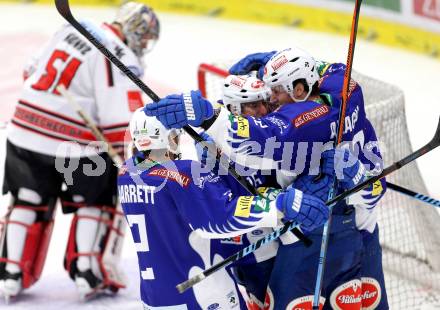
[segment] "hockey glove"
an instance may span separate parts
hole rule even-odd
[[[155,116],[167,129],[174,128],[179,129],[187,125],[198,127],[206,120],[211,118],[214,113],[212,105],[210,102],[202,97],[200,91],[193,91],[180,95],[176,94],[170,95],[157,102],[147,104],[144,109],[147,116]]]
[[[300,176],[293,182],[292,186],[297,189],[302,191],[303,193],[314,196],[318,198],[323,201],[327,201],[329,192],[331,187],[333,183],[332,182],[333,178],[331,175],[323,174],[318,178],[313,175],[304,175]]]
[[[230,74],[240,75],[247,74],[252,71],[258,71],[257,77],[261,79],[264,74],[264,67],[273,55],[276,54],[276,51],[271,51],[273,52],[257,53],[251,54],[246,56],[242,59],[233,65],[229,70]]]
[[[288,188],[285,192],[279,194],[276,200],[276,205],[277,209],[283,212],[285,219],[294,221],[301,224],[301,227],[306,231],[312,231],[325,223],[329,216],[329,210],[322,200],[310,195],[304,193],[294,188]]]
[[[337,148],[323,152],[322,157],[323,161],[322,172],[327,175],[335,174],[343,190],[351,189],[365,178],[366,172],[365,168],[358,158],[351,153],[348,149],[342,148]]]

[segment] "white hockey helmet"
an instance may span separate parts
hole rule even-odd
[[[127,46],[140,58],[147,52],[151,51],[159,37],[160,29],[159,21],[156,15],[152,9],[144,4],[130,1],[121,6],[118,11],[114,22],[120,24],[125,37]]]
[[[147,116],[144,112],[142,107],[134,112],[129,124],[131,137],[138,151],[143,151],[164,149],[178,155],[180,154],[179,145],[179,138],[182,131],[175,129],[168,130],[154,117]]]
[[[281,86],[294,100],[298,102],[307,100],[311,93],[313,86],[319,79],[319,74],[318,74],[315,61],[313,57],[305,51],[299,48],[290,48],[279,52],[272,56],[265,66],[263,80],[268,86],[272,88],[277,86]],[[294,97],[293,83],[298,80],[303,78],[306,82],[309,89],[306,98],[300,100]]]
[[[262,80],[258,79],[255,75],[251,74],[247,75],[230,75],[225,78],[223,86],[222,99],[226,108],[229,104],[229,108],[232,113],[240,115],[242,113],[241,106],[242,103],[247,103],[261,101],[268,101],[271,95],[271,91]]]

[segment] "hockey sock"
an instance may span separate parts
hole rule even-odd
[[[92,253],[98,230],[101,211],[100,209],[93,207],[84,207],[86,208],[81,208],[77,211],[78,219],[75,236],[78,253]],[[91,268],[91,256],[79,256],[77,262],[77,267],[79,271],[83,272]]]
[[[9,219],[10,222],[7,227],[7,232],[6,236],[8,259],[15,262],[21,261],[23,250],[24,245],[26,240],[27,232],[27,227],[20,224],[14,222],[19,222],[24,224],[29,225],[33,224],[36,219],[37,213],[33,210],[18,208],[14,208],[11,213]],[[10,273],[17,273],[21,272],[20,266],[14,263],[6,263],[6,270]]]

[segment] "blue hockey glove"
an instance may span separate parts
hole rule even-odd
[[[204,147],[201,143],[197,142],[195,144],[196,151],[198,159],[202,164],[202,165],[214,168],[215,167],[217,163],[216,158],[209,153],[207,148],[215,148],[215,144],[213,140],[209,135],[204,132],[199,135],[207,142],[208,147]]]
[[[348,149],[344,148],[337,148],[323,152],[322,156],[323,160],[322,172],[325,174],[330,175],[336,174],[336,176],[342,188],[345,190],[352,188],[360,182],[365,178],[366,172],[365,168],[358,158],[351,153]]]
[[[200,91],[192,91],[189,93],[185,93],[181,95],[176,94],[170,95],[157,102],[148,104],[145,106],[144,111],[147,116],[155,116],[167,129],[174,128],[179,129],[187,125],[198,127],[206,120],[211,118],[214,114],[212,105],[209,101],[202,97]]]
[[[271,51],[273,52],[257,53],[251,54],[246,56],[242,59],[233,65],[229,70],[230,74],[240,75],[247,74],[252,71],[258,71],[257,77],[261,79],[264,74],[264,67],[273,55],[276,54],[276,51]]]
[[[312,231],[325,223],[329,216],[329,210],[322,200],[310,195],[306,194],[295,188],[288,188],[285,192],[279,194],[276,200],[276,205],[277,209],[283,212],[285,219],[294,221],[301,224],[301,227],[306,231]]]
[[[292,186],[297,189],[302,191],[303,193],[317,197],[323,201],[327,201],[329,192],[332,185],[333,178],[331,175],[323,174],[318,178],[313,175],[301,175],[293,182]]]

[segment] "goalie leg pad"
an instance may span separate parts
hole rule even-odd
[[[53,217],[49,220],[41,220],[41,218],[46,219],[53,214],[49,206],[38,206],[16,205],[10,208],[11,210],[2,222],[0,245],[0,278],[7,277],[7,274],[13,275],[21,272],[22,288],[28,288],[38,280],[41,275],[43,269],[54,224]]]
[[[123,225],[119,224],[123,216],[110,207],[101,206],[97,207],[82,207],[78,209],[72,221],[65,257],[65,268],[69,273],[70,277],[77,282],[85,282],[77,278],[83,278],[84,273],[88,275],[85,279],[89,284],[91,290],[94,290],[98,286],[111,289],[113,292],[125,287],[125,280],[121,274],[117,266],[119,262],[120,254],[120,250],[122,249]],[[85,287],[83,283],[80,287]]]

